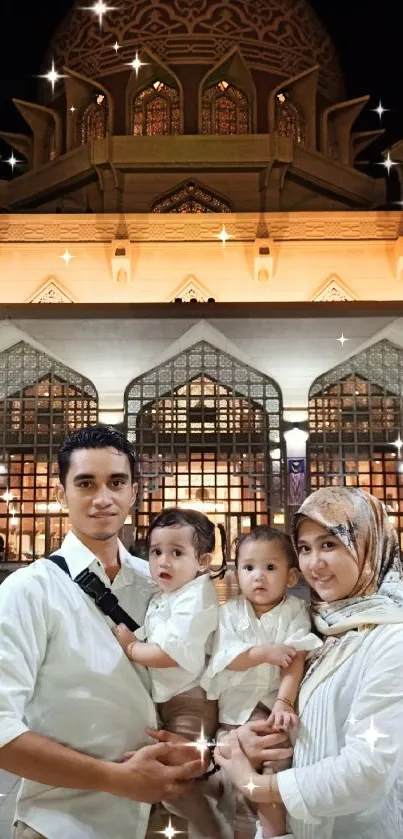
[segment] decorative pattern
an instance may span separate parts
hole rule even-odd
[[[104,139],[107,133],[108,113],[108,105],[106,95],[98,93],[94,97],[94,101],[89,104],[84,110],[78,122],[79,140],[80,144],[85,144],[91,140]]]
[[[403,425],[403,349],[386,340],[382,340],[319,377],[312,385],[309,396],[309,426],[310,430],[309,451],[311,489],[332,485],[358,486],[374,494],[385,503],[392,521],[400,531],[403,547],[403,473],[401,469],[401,448],[396,445],[401,436]]]
[[[350,301],[354,299],[351,295],[348,294],[341,284],[335,279],[333,279],[313,298],[314,302],[335,302]]]
[[[193,181],[189,181],[165,196],[157,200],[153,205],[151,211],[154,213],[218,213],[222,212],[226,213],[231,212],[229,205],[220,198],[202,187]]]
[[[272,239],[280,241],[338,240],[351,241],[380,240],[395,240],[403,234],[403,219],[401,213],[352,212],[323,214],[313,212],[289,214],[268,214],[266,219],[258,214],[236,214],[229,219],[230,231],[237,240],[254,241],[261,225],[265,223]],[[87,216],[63,215],[63,219],[55,215],[22,217],[17,215],[10,216],[0,215],[0,239],[3,245],[8,242],[43,242],[70,243],[76,241],[97,242],[109,242],[115,239],[116,228],[122,216],[103,215],[91,220]],[[216,222],[209,216],[199,216],[196,221],[171,216],[167,218],[155,216],[151,222],[143,216],[126,215],[125,219],[125,237],[133,241],[212,241],[217,231]]]
[[[188,277],[183,286],[177,289],[172,299],[173,303],[176,299],[180,299],[185,303],[196,301],[202,303],[207,302],[209,298],[214,297],[209,291],[201,286],[195,277]]]
[[[133,135],[178,135],[180,131],[180,100],[179,93],[176,89],[157,81],[152,86],[145,89],[136,96],[133,105]]]
[[[58,286],[54,281],[49,281],[40,290],[29,302],[33,303],[52,304],[60,304],[71,303],[73,302]]]
[[[168,65],[200,64],[213,66],[236,46],[240,49],[248,67],[265,70],[276,77],[288,78],[319,64],[321,68],[319,79],[320,90],[328,100],[335,101],[343,98],[343,78],[330,36],[306,0],[135,0],[120,0],[117,11],[106,15],[101,30],[97,19],[82,10],[82,3],[76,0],[76,4],[57,30],[51,42],[45,64],[54,57],[56,66],[67,66],[89,77],[102,77],[131,61],[136,52],[146,48]],[[118,57],[111,48],[115,39],[121,46]]]
[[[301,108],[291,100],[288,94],[285,92],[283,93],[278,93],[276,97],[276,121],[277,131],[280,136],[292,137],[294,141],[302,147],[306,145],[306,125],[304,115]]]
[[[239,89],[233,85],[229,85],[223,81],[205,89],[202,98],[202,134],[211,134],[227,135],[238,134],[246,134],[250,132],[250,110],[247,96]]]
[[[68,527],[68,519],[55,499],[54,488],[57,481],[56,452],[65,434],[74,428],[96,424],[98,415],[98,398],[95,388],[89,380],[25,343],[21,342],[0,354],[0,441],[1,485],[8,489],[10,496],[7,501],[0,494],[0,531],[5,541],[5,560],[33,559],[47,555],[58,547]]]
[[[128,386],[125,397],[126,432],[135,445],[141,459],[144,485],[142,504],[136,521],[143,533],[152,516],[165,505],[190,503],[209,513],[220,514],[220,521],[227,520],[232,538],[253,523],[265,522],[284,507],[284,449],[281,431],[282,400],[280,390],[274,381],[203,341],[136,379]]]

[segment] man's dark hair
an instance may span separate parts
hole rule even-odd
[[[139,483],[140,473],[135,453],[130,443],[122,433],[113,427],[98,425],[75,430],[65,438],[57,453],[59,476],[61,484],[65,486],[70,463],[71,455],[74,451],[84,449],[97,449],[111,447],[126,455],[129,460],[132,483]]]
[[[251,532],[243,534],[235,540],[235,567],[238,568],[239,555],[241,547],[248,541],[266,541],[270,542],[277,541],[281,544],[288,561],[289,567],[297,567],[297,557],[291,540],[289,536],[283,532],[269,526],[263,525],[255,527]]]

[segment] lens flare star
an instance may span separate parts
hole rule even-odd
[[[345,337],[343,333],[342,334],[340,337],[341,338],[335,339],[338,340],[340,342],[342,347],[344,348],[344,346],[345,342],[349,340],[349,339]]]
[[[146,66],[146,63],[141,61],[139,57],[138,53],[136,53],[135,58],[130,62],[126,64],[126,66],[130,66],[136,73],[137,76],[139,71],[139,70],[142,66]]]
[[[244,788],[248,790],[251,796],[253,793],[254,789],[257,789],[258,787],[259,786],[255,785],[251,777],[247,785],[244,785]]]
[[[228,240],[232,238],[234,238],[232,234],[229,234],[226,230],[226,228],[224,224],[221,229],[220,233],[216,234],[216,238],[220,239],[223,244],[224,246]]]
[[[390,156],[390,153],[388,152],[387,156],[384,161],[383,161],[379,164],[382,165],[387,169],[388,175],[389,175],[392,168],[393,167],[397,165],[396,161],[393,161]]]
[[[38,76],[45,79],[50,82],[52,88],[52,92],[54,92],[55,86],[57,82],[61,79],[67,77],[64,75],[59,73],[56,69],[54,64],[54,60],[52,60],[52,66],[50,70],[45,74]]]
[[[172,838],[179,835],[183,832],[181,831],[177,831],[172,825],[171,819],[169,819],[169,822],[167,827],[163,830],[157,832],[159,833],[168,839],[174,839]]]
[[[115,51],[116,55],[121,48],[121,47],[117,41],[116,41],[114,45],[112,47]]]
[[[67,248],[66,249],[63,255],[60,256],[60,258],[64,260],[66,266],[67,268],[69,264],[72,259],[75,258],[74,256],[70,254]]]
[[[201,760],[203,760],[205,755],[206,751],[208,751],[209,745],[209,741],[205,738],[203,725],[202,724],[200,733],[200,737],[195,743],[196,748],[200,752]]]
[[[372,111],[378,114],[380,121],[382,121],[382,118],[383,114],[389,111],[389,109],[384,108],[382,104],[381,99],[378,104],[377,108],[373,108]]]
[[[12,151],[10,158],[4,161],[6,163],[11,166],[10,167],[13,172],[15,167],[16,166],[22,163],[23,162],[15,158],[14,152]]]
[[[367,730],[363,735],[357,735],[360,739],[364,739],[370,747],[371,753],[374,751],[374,747],[378,739],[382,739],[388,737],[388,735],[383,734],[376,729],[373,722],[373,718],[371,716],[371,722],[370,726]]]
[[[103,0],[98,0],[93,6],[89,7],[81,7],[85,10],[91,11],[98,17],[100,26],[102,29],[103,18],[108,12],[117,10],[117,7],[108,6]]]

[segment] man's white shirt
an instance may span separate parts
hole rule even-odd
[[[165,653],[178,663],[179,667],[163,668],[148,668],[152,686],[152,695],[155,702],[163,702],[178,694],[189,690],[199,685],[201,676],[205,668],[208,640],[218,625],[219,602],[216,589],[208,574],[202,574],[179,589],[171,593],[157,592],[150,602],[143,627],[134,634],[140,639],[157,644]]]
[[[112,623],[86,594],[51,561],[37,560],[33,564],[10,575],[0,588],[0,748],[30,730],[83,753],[106,760],[119,761],[127,751],[135,750],[151,741],[145,732],[147,726],[156,727],[156,716],[153,702],[147,689],[147,674],[144,669],[129,662],[110,629]],[[24,780],[18,797],[16,818],[50,839],[144,839],[149,815],[149,805],[108,794],[52,787]],[[139,625],[143,622],[149,600],[155,590],[147,562],[131,556],[119,542],[121,569],[111,585],[100,561],[70,532],[57,553],[65,558],[73,578],[86,568],[98,575],[117,597],[121,606]]]

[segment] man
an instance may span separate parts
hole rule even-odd
[[[85,568],[94,573],[115,593],[121,607],[140,625],[153,589],[146,562],[128,554],[117,536],[135,499],[138,479],[135,457],[127,440],[116,429],[94,427],[76,431],[63,442],[58,454],[60,482],[57,498],[70,512],[71,530],[57,553],[64,557],[73,580],[51,560],[41,560],[13,573],[0,587],[0,767],[24,778],[17,805],[13,839],[143,839],[146,833],[150,804],[185,793],[190,779],[200,773],[200,762],[189,747],[183,747],[181,756],[166,742],[153,743],[145,731],[157,726],[154,706],[147,689],[147,672],[129,663],[111,630],[112,623],[74,580]]]

